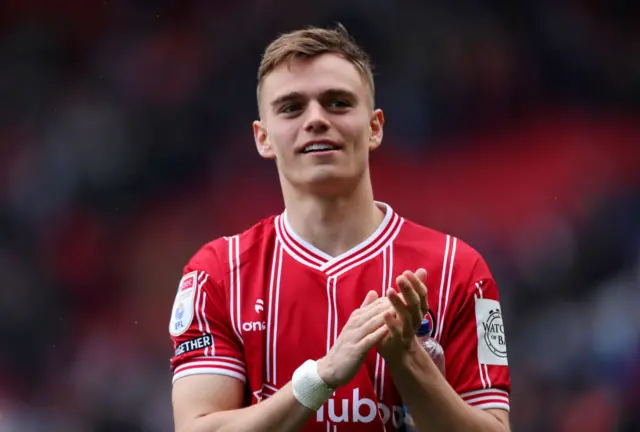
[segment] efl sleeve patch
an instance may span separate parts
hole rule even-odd
[[[508,365],[506,344],[503,320],[499,302],[495,300],[476,298],[475,303],[475,308],[478,342],[478,360],[480,364],[506,366]]]
[[[192,322],[194,315],[194,298],[196,290],[197,280],[197,272],[191,272],[183,277],[180,282],[172,310],[169,328],[170,335],[177,336],[182,334],[188,329]]]

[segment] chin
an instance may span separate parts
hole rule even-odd
[[[301,177],[302,183],[308,184],[323,183],[331,183],[344,181],[354,177],[354,174],[347,171],[336,166],[317,166],[305,171]]]
[[[319,195],[331,195],[338,194],[358,183],[358,179],[356,175],[337,172],[337,170],[322,170],[322,172],[316,172],[308,176],[300,182],[301,186],[305,189]]]

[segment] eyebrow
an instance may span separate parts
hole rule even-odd
[[[273,100],[270,105],[274,107],[293,100],[298,100],[304,98],[304,96],[302,93],[294,91],[280,96]]]
[[[321,98],[341,96],[353,100],[357,100],[357,95],[353,92],[349,90],[337,88],[331,88],[333,89],[328,89],[321,92],[320,97]],[[305,94],[295,91],[279,96],[273,100],[270,105],[274,107],[278,106],[286,102],[303,99],[305,98]]]

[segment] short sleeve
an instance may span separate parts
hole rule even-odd
[[[456,313],[449,317],[449,331],[442,335],[441,343],[445,353],[446,371],[447,379],[457,393],[470,405],[483,409],[499,408],[509,411],[510,378],[508,364],[505,332],[497,286],[483,260],[479,271],[474,273],[471,285],[464,290]]]
[[[192,261],[185,269],[179,284],[171,314],[169,330],[175,352],[170,361],[174,381],[185,376],[199,374],[216,374],[229,376],[246,382],[246,372],[243,351],[231,327],[224,288],[204,267],[210,267]]]

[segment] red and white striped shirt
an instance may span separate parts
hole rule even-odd
[[[383,223],[368,240],[337,257],[331,257],[301,239],[287,224],[286,213],[263,220],[243,234],[217,239],[207,244],[194,255],[185,268],[176,296],[169,328],[176,352],[171,361],[174,379],[196,374],[221,374],[243,381],[247,387],[247,405],[258,403],[289,382],[295,369],[307,359],[320,359],[330,349],[353,310],[359,307],[368,291],[376,288],[382,296],[402,271],[424,268],[428,271],[428,299],[434,324],[432,337],[443,345],[446,361],[446,379],[465,401],[476,407],[509,409],[510,382],[503,325],[497,287],[483,258],[472,248],[460,240],[405,220],[385,204],[379,203],[387,211]],[[305,427],[304,431],[344,431],[398,430],[404,422],[401,398],[381,356],[372,349],[360,371],[350,384],[340,388]]]

